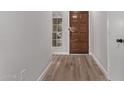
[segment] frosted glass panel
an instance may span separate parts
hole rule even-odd
[[[52,41],[53,45],[52,43],[53,47],[57,47],[62,46],[62,18],[53,18],[53,32],[52,36],[53,42]]]
[[[56,33],[53,33],[53,37],[52,35],[53,39],[56,39],[57,35],[56,37]]]
[[[56,46],[56,40],[52,40],[53,47],[54,46]]]
[[[58,30],[59,32],[62,31],[62,25],[60,24],[58,24]]]

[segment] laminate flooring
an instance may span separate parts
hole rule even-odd
[[[92,56],[90,55],[54,55],[53,54],[51,62],[52,60],[52,62],[50,66],[44,75],[42,80],[47,81],[106,81],[107,79],[102,71],[96,63]]]

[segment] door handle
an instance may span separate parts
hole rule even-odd
[[[70,26],[69,31],[73,33],[74,32],[76,31],[73,31],[71,27]]]
[[[124,39],[116,39],[116,42],[119,43],[124,43]]]

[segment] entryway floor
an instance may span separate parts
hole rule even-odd
[[[47,81],[106,81],[107,79],[102,71],[96,63],[91,55],[53,55],[52,59],[52,63],[44,75],[44,76],[42,80]]]

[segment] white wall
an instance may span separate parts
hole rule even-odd
[[[52,29],[51,22],[51,12],[0,12],[0,80],[36,80],[40,75],[43,71],[46,66],[48,65],[50,56],[51,56],[51,33]]]
[[[115,11],[113,12],[109,12],[108,16],[109,18],[109,32],[110,30],[109,35],[109,56],[110,72],[110,78],[113,80],[124,80],[124,44],[118,44],[116,41],[116,39],[120,39],[120,38],[124,39],[124,12],[118,12],[120,11],[116,12]]]
[[[109,74],[109,78],[112,80],[124,80],[124,73],[123,75],[124,67],[124,43],[120,44],[119,45],[116,41],[116,39],[120,39],[120,38],[124,39],[124,12],[118,11],[119,12],[113,11],[111,12],[90,12],[90,50],[92,54],[96,57],[106,70],[108,70]]]
[[[52,47],[52,51],[54,54],[58,54],[67,53],[68,55],[69,51],[69,30],[68,32],[69,24],[69,12],[67,11],[60,11],[58,12],[62,14],[59,16],[62,16],[63,20],[62,27],[63,25],[62,39],[62,46],[60,47]]]
[[[91,11],[93,12],[90,12],[90,23],[89,21],[90,25],[90,29],[89,27],[90,30],[89,35],[90,33],[89,37],[90,35],[89,39],[90,37],[90,43],[89,47],[90,45],[90,49],[91,55],[92,53],[107,71],[107,12],[93,11],[95,12]]]

